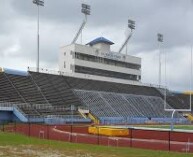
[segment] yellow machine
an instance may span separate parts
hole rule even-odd
[[[116,128],[105,126],[93,126],[88,128],[88,132],[91,134],[109,136],[115,136],[113,137],[117,136],[120,137],[124,137],[129,135],[129,129],[125,128]]]
[[[193,122],[193,115],[190,113],[186,113],[188,114],[184,114],[184,117],[188,119],[189,121]]]
[[[87,118],[87,117],[91,119],[94,123],[95,124],[99,124],[99,119],[95,116],[87,109],[80,109],[82,108],[78,109],[79,113],[85,118]]]
[[[183,92],[183,94],[187,95],[191,95],[189,94],[193,95],[193,91],[187,91]]]

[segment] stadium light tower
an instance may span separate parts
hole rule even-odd
[[[85,16],[85,18],[82,23],[80,27],[73,40],[71,43],[72,44],[76,43],[77,40],[80,34],[82,34],[82,30],[83,30],[87,22],[87,16],[90,15],[91,10],[91,6],[86,4],[82,4],[82,8],[81,11]],[[82,42],[82,36],[81,38],[81,44]]]
[[[131,32],[130,33],[126,38],[126,39],[119,50],[119,53],[121,53],[124,48],[128,43],[128,42],[132,36],[133,32],[133,31],[135,28],[135,21],[129,19],[128,22],[128,28],[130,28]]]
[[[160,87],[161,85],[161,43],[163,43],[163,35],[159,33],[157,34],[157,38],[159,46],[159,76],[158,83]]]
[[[38,10],[36,11],[38,12],[37,15],[37,72],[39,72],[39,46],[40,48],[39,44],[40,46],[39,42],[40,38],[39,31],[39,6],[42,6],[43,8],[44,4],[44,0],[33,0],[33,2],[36,6],[37,5]]]
[[[190,111],[192,108],[192,82],[193,70],[192,65],[193,67],[192,56],[193,58],[192,49],[192,44],[191,46],[191,60],[190,58],[191,62],[191,63],[190,67],[191,65],[190,71],[191,69],[190,76],[191,74],[190,79]]]

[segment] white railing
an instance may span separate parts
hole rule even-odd
[[[0,101],[0,107],[13,107],[14,104],[13,103]]]
[[[79,105],[78,110],[88,110],[90,109],[86,106],[80,106]],[[80,91],[85,91],[83,90],[77,90]],[[74,91],[76,91],[75,89]]]
[[[45,118],[54,118],[58,119],[56,118],[61,119],[73,119],[71,118],[76,119],[83,119],[81,116],[77,115],[47,115],[49,116],[45,116]]]

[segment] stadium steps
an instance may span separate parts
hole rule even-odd
[[[164,102],[160,97],[150,96],[139,95],[125,94],[116,93],[104,92],[95,91],[77,90],[73,90],[76,94],[81,100],[84,105],[88,107],[91,112],[95,114],[98,118],[105,117],[124,117],[125,119],[132,118],[150,118],[148,119],[155,118],[168,118],[172,115],[168,112],[164,111]],[[182,117],[178,114],[176,114],[175,117]]]
[[[6,74],[9,79],[13,84],[14,86],[19,92],[25,100],[26,103],[37,104],[46,104],[46,101],[45,101],[37,87],[36,87],[28,75],[26,78],[26,76],[22,76],[16,75]]]
[[[63,76],[65,80],[70,86],[72,89],[87,90],[99,91],[110,92],[120,93],[133,94],[139,95],[154,96],[160,96],[160,94],[154,87],[140,86],[125,84],[109,82],[100,81],[84,79],[76,78],[71,77]]]
[[[109,107],[109,104],[103,99],[105,98],[101,98],[100,94],[98,92],[86,91],[81,91],[75,90],[74,92],[80,99],[84,105],[88,107],[89,111],[95,114],[95,116],[99,118],[100,117],[120,117],[120,115],[116,111],[111,108],[113,107]]]
[[[71,89],[62,76],[50,75],[46,74],[42,74],[38,73],[30,72],[31,75],[36,84],[38,85],[41,90],[43,94],[52,106],[52,108],[50,108],[46,114],[48,115],[50,114],[69,115],[71,114],[70,107],[72,105],[74,105],[77,109],[79,105],[80,107],[81,105],[81,104],[80,100],[76,97]],[[75,111],[75,115],[79,114],[78,111]]]
[[[172,108],[177,109],[189,109],[190,103],[190,96],[188,95],[182,94],[176,93],[178,94],[173,93],[168,90],[166,92],[166,100],[167,102]],[[162,99],[164,99],[165,91],[165,89],[161,89],[157,88],[155,89],[160,92]],[[192,103],[193,105],[193,101],[192,99]]]
[[[0,101],[5,102],[18,102],[23,103],[25,102],[20,95],[12,85],[9,81],[4,73],[0,73]]]

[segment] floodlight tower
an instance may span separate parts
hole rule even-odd
[[[191,74],[190,79],[190,112],[192,108],[192,77],[193,73],[192,69],[193,71],[192,65],[193,67],[192,57],[193,53],[192,55],[192,45],[191,48],[191,60],[190,58],[191,62],[191,66],[190,71],[191,69],[190,76]]]
[[[36,69],[37,67],[37,72],[39,72],[39,44],[40,46],[39,42],[40,38],[39,31],[39,6],[42,6],[43,8],[44,4],[44,0],[33,0],[33,2],[36,6],[37,5],[38,10],[36,11],[38,12],[37,15],[37,65]]]
[[[77,40],[79,36],[82,32],[82,31],[84,28],[86,24],[87,20],[87,16],[90,15],[91,9],[90,5],[84,4],[82,4],[82,8],[81,11],[85,16],[85,17],[79,29],[72,42],[70,43],[72,44],[76,43]],[[82,40],[81,41],[82,43]]]
[[[163,35],[159,33],[157,34],[157,38],[159,46],[159,76],[158,83],[160,87],[161,85],[161,44],[163,41]]]
[[[124,48],[128,43],[128,42],[132,36],[133,32],[133,31],[135,28],[135,21],[129,19],[128,22],[128,28],[132,29],[131,30],[130,34],[126,37],[126,39],[122,45],[118,52],[121,53]]]

